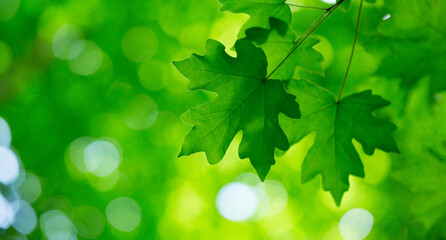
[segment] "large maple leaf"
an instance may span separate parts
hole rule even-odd
[[[286,91],[282,81],[266,79],[267,65],[265,54],[261,49],[256,47],[249,40],[240,40],[236,42],[235,47],[237,54],[237,58],[230,57],[225,51],[225,47],[219,42],[209,39],[206,45],[206,52],[205,56],[193,55],[188,59],[174,63],[177,69],[190,80],[189,90],[205,90],[219,94],[214,100],[189,110],[181,117],[185,122],[194,126],[185,139],[180,155],[188,155],[198,152],[205,152],[208,161],[212,164],[218,163],[223,157],[227,149],[237,132],[242,131],[243,137],[239,147],[239,158],[249,158],[261,179],[263,180],[274,163],[274,153],[275,147],[285,151],[289,146],[286,136],[279,125],[278,116],[280,112],[289,117],[296,118],[300,117],[299,105],[295,101],[295,97]]]

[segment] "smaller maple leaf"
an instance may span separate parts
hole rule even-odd
[[[308,81],[302,80],[293,80],[288,87],[289,91],[296,95],[297,101],[301,103],[302,118],[296,120],[284,119],[283,125],[291,144],[296,143],[312,132],[317,132],[313,145],[309,150],[302,165],[302,181],[306,182],[321,174],[323,179],[323,188],[331,193],[337,205],[340,205],[343,194],[349,187],[349,174],[364,178],[364,167],[357,151],[352,142],[353,138],[362,144],[365,153],[371,156],[376,148],[389,152],[399,153],[396,143],[391,134],[397,127],[392,123],[372,116],[372,112],[391,104],[379,96],[375,95],[369,90],[348,96],[337,102],[330,92]]]
[[[244,36],[246,29],[254,27],[269,28],[269,21],[270,17],[273,17],[289,24],[291,21],[291,11],[289,5],[285,4],[286,0],[270,0],[266,1],[262,0],[219,0],[223,5],[220,11],[230,11],[236,13],[245,13],[251,16],[240,32],[240,35]]]

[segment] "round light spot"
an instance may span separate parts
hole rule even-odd
[[[30,205],[30,204],[24,201],[19,200],[13,203],[12,204],[13,208],[17,210],[14,223],[12,224],[13,226],[18,232],[26,235],[32,232],[35,228],[37,224],[37,216],[34,210]]]
[[[138,71],[138,77],[140,81],[141,84],[148,89],[153,91],[157,91],[161,90],[165,87],[164,82],[166,77],[167,71],[168,70],[166,65],[160,61],[156,60],[154,60],[141,64]]]
[[[9,228],[14,221],[14,217],[15,213],[13,209],[6,199],[0,194],[0,229],[5,229]]]
[[[129,31],[127,31],[123,38],[122,43],[122,48],[124,55],[132,61],[137,62],[141,62],[146,61],[153,57],[157,50],[158,46],[158,39],[155,33],[150,29],[142,26],[132,27]]]
[[[2,146],[0,146],[0,183],[2,183],[6,185],[11,183],[15,181],[17,178],[19,174],[19,163],[17,158],[15,154],[9,149]]]
[[[279,213],[284,210],[287,204],[288,196],[287,191],[283,185],[279,182],[274,180],[268,180],[264,182],[266,192],[270,200],[270,210],[269,215],[274,215]]]
[[[75,209],[74,215],[74,223],[78,231],[78,235],[83,238],[90,239],[97,239],[101,235],[104,230],[105,224],[105,219],[101,212],[96,208],[92,206],[82,206]]]
[[[52,44],[52,49],[55,56],[61,59],[67,60],[71,57],[75,57],[75,55],[71,54],[72,48],[75,44],[77,42],[82,39],[83,35],[81,31],[77,26],[70,24],[65,24],[58,28],[53,37]]]
[[[6,121],[2,118],[0,116],[0,146],[9,147],[11,143],[11,134],[9,126]],[[0,59],[1,57],[1,52],[0,54]],[[1,41],[0,44],[1,46]],[[1,62],[0,64],[1,66]]]
[[[36,199],[37,200],[41,193],[41,186],[39,178],[35,175],[30,173],[26,173],[26,176],[24,181],[20,187],[19,191],[20,189],[21,198],[29,203],[33,203]]]
[[[130,232],[134,230],[139,224],[141,220],[141,209],[137,203],[133,199],[126,197],[121,197],[113,200],[109,203],[106,209],[106,216],[111,225],[117,229],[124,232]]]
[[[124,120],[127,126],[133,129],[138,130],[142,130],[148,128],[154,124],[158,117],[158,108],[156,102],[150,97],[146,95],[136,95],[129,100],[125,105],[123,110]]]
[[[116,146],[108,141],[102,140],[95,140],[85,148],[84,155],[84,159],[86,167],[88,168],[90,172],[99,177],[103,177],[107,176],[111,174],[116,170],[120,163],[121,159],[120,153]]]
[[[71,71],[79,75],[85,76],[90,75],[94,73],[98,70],[102,63],[103,58],[101,49],[97,45],[97,44],[91,41],[87,40],[78,40],[73,46],[70,52],[70,63],[69,63]]]
[[[383,16],[382,20],[384,21],[387,20],[391,18],[391,14],[385,14],[387,15]]]
[[[7,44],[2,41],[0,41],[0,75],[1,75],[7,71],[12,61],[12,52],[10,48]]]
[[[51,210],[41,215],[40,220],[40,226],[43,232],[49,240],[76,240],[77,231],[75,227],[69,218],[62,212],[58,210]]]
[[[335,4],[336,2],[336,0],[323,0],[321,1],[329,4]]]
[[[94,141],[94,139],[89,137],[80,137],[75,140],[70,144],[69,149],[69,155],[70,159],[73,164],[79,171],[83,173],[87,173],[90,171],[87,167],[84,160],[84,152],[86,147]]]
[[[12,18],[16,13],[19,7],[20,3],[20,1],[18,0],[1,0],[0,3],[0,20],[8,20]]]
[[[256,213],[259,203],[255,190],[248,185],[243,183],[233,182],[235,183],[230,183],[224,186],[219,192],[216,199],[216,204],[218,212],[225,218],[232,221],[242,221],[247,220],[252,217]]]
[[[344,240],[360,240],[365,238],[370,232],[372,228],[373,224],[373,217],[371,213],[364,209],[359,208],[355,208],[350,210],[343,215],[340,221],[339,226],[340,234]]]

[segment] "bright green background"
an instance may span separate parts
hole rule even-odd
[[[377,115],[393,121],[399,128],[394,134],[402,155],[388,154],[378,151],[371,157],[364,154],[360,146],[355,142],[365,166],[365,179],[350,177],[351,187],[344,197],[341,207],[337,208],[328,193],[322,191],[319,177],[307,184],[300,184],[300,165],[314,138],[310,135],[277,160],[267,178],[281,183],[288,192],[288,201],[285,209],[274,215],[268,215],[258,220],[234,222],[224,219],[216,209],[215,200],[219,190],[231,181],[253,181],[244,172],[255,172],[247,160],[239,160],[236,153],[239,138],[231,145],[223,161],[215,166],[208,165],[203,154],[177,158],[184,137],[191,128],[178,118],[187,109],[210,100],[213,94],[186,91],[187,80],[176,71],[170,61],[186,59],[192,53],[202,53],[207,38],[221,41],[230,52],[247,15],[219,11],[220,3],[215,0],[147,0],[143,1],[93,0],[0,0],[0,116],[8,122],[12,133],[12,148],[17,154],[27,172],[38,176],[43,191],[32,205],[39,216],[52,209],[60,210],[74,221],[84,205],[96,207],[105,226],[93,225],[82,232],[87,235],[96,230],[103,239],[341,239],[338,228],[339,220],[346,211],[358,207],[368,210],[374,217],[373,229],[366,239],[446,239],[445,219],[446,185],[446,108],[444,88],[444,17],[441,13],[446,5],[439,0],[419,0],[432,5],[430,9],[400,0],[378,1],[374,4],[365,2],[357,49],[344,95],[367,89],[371,89],[393,103]],[[314,34],[323,41],[316,47],[325,57],[326,76],[307,76],[333,92],[338,92],[351,48],[357,11],[357,0],[348,11],[337,10]],[[108,178],[100,178],[90,173],[82,173],[73,164],[69,144],[84,135],[95,139],[113,139],[122,155],[121,164],[114,174],[116,183],[110,185]],[[136,201],[141,210],[141,223],[130,233],[119,231],[107,220],[106,209],[109,202],[118,197],[129,197]],[[84,50],[76,59],[66,60],[55,57],[54,44],[56,31],[66,24],[78,29],[77,40],[87,40]],[[317,10],[293,8],[292,28],[299,34],[321,13]],[[10,239],[17,233],[11,228],[0,232],[0,238]],[[42,239],[42,232],[39,224],[27,239]],[[328,6],[318,0],[292,1],[310,5]],[[381,20],[390,11],[396,11],[388,21]],[[72,46],[61,48],[67,58]],[[85,219],[94,212],[84,211]],[[271,192],[270,199],[279,198]],[[9,187],[2,186],[2,193]],[[25,191],[18,186],[18,193]]]

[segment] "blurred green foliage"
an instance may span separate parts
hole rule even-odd
[[[241,137],[237,134],[222,162],[215,166],[208,165],[203,153],[177,159],[182,142],[190,127],[182,122],[178,116],[189,108],[210,101],[216,95],[205,92],[190,92],[186,90],[187,80],[176,71],[171,62],[189,57],[192,52],[203,54],[206,40],[212,38],[224,44],[228,53],[234,55],[233,46],[243,25],[250,19],[248,15],[219,11],[221,4],[216,0],[137,0],[133,1],[103,0],[0,0],[0,116],[7,124],[0,123],[1,162],[13,153],[20,161],[20,172],[12,184],[0,179],[0,221],[10,210],[16,213],[13,226],[0,222],[0,239],[292,239],[341,239],[340,222],[345,213],[354,208],[366,209],[373,217],[373,226],[366,239],[446,239],[446,193],[444,189],[446,169],[446,112],[444,74],[446,2],[442,0],[381,0],[365,2],[359,37],[351,72],[345,90],[345,96],[368,89],[390,101],[391,105],[377,112],[378,117],[392,120],[399,128],[393,133],[402,155],[388,154],[377,150],[372,157],[364,154],[361,145],[354,141],[365,167],[365,179],[350,177],[350,190],[345,194],[341,207],[336,207],[329,194],[323,191],[319,177],[306,184],[300,183],[302,162],[315,137],[314,133],[306,137],[279,158],[264,183],[258,182],[248,161],[238,159],[237,150]],[[333,92],[338,92],[350,52],[359,1],[352,1],[350,7],[333,13],[314,34],[320,41],[315,47],[323,56],[324,74],[297,67],[294,77],[310,79]],[[255,190],[256,199],[258,207],[247,221],[229,221],[217,200],[224,186],[234,181],[243,183]],[[320,14],[318,10],[292,7],[291,29],[299,36]],[[317,0],[293,0],[292,3],[323,7],[330,5]],[[10,128],[12,143],[6,140]]]

